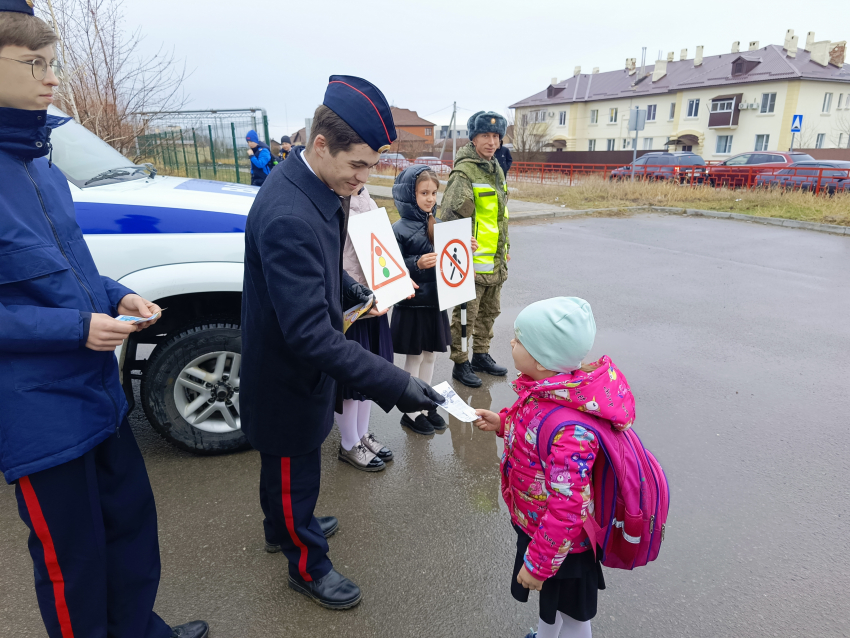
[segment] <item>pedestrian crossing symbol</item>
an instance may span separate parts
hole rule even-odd
[[[395,259],[377,237],[374,233],[371,234],[372,276],[372,290],[377,290],[382,287],[406,276],[406,271]]]
[[[793,133],[797,133],[801,132],[802,125],[803,119],[803,115],[795,114],[792,119],[791,132]]]

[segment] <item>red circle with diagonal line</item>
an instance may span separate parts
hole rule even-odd
[[[465,281],[470,269],[470,265],[469,252],[465,244],[461,240],[455,239],[448,242],[442,252],[440,259],[440,272],[443,279],[446,284],[451,287],[458,287]],[[461,266],[454,258],[449,251],[449,248],[456,244],[461,247],[466,260],[466,265],[465,270]],[[454,274],[452,269],[456,269],[460,275],[460,279],[456,283],[447,278],[446,271],[451,273],[450,277],[453,279]]]

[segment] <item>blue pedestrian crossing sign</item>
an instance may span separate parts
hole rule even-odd
[[[803,115],[794,115],[792,120],[791,131],[792,133],[796,133],[801,132],[803,117]]]

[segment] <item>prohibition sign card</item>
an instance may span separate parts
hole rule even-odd
[[[381,208],[364,213],[349,216],[348,233],[369,286],[375,295],[376,307],[381,311],[406,298],[415,292],[385,209]]]
[[[471,244],[472,228],[471,219],[467,218],[449,222],[439,223],[434,226],[435,250],[437,257],[437,290],[441,310],[475,299],[476,295]]]

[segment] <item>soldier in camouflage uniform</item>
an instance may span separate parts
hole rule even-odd
[[[470,142],[459,151],[442,200],[441,218],[446,221],[472,217],[473,233],[480,246],[473,259],[476,288],[476,299],[467,303],[467,317],[468,333],[473,337],[473,355],[471,365],[467,353],[461,350],[460,306],[456,306],[453,313],[451,328],[452,337],[451,358],[454,363],[453,378],[470,387],[478,387],[483,382],[474,372],[483,372],[497,376],[507,375],[507,369],[497,364],[489,354],[494,322],[500,312],[500,290],[508,275],[509,247],[508,231],[507,188],[503,171],[494,156],[506,131],[506,120],[498,113],[481,111],[473,115],[468,122]]]

